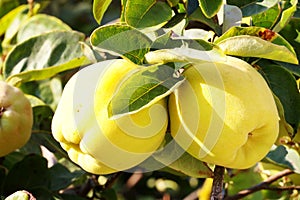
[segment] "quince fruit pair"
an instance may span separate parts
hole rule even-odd
[[[29,101],[22,92],[22,91],[15,87],[14,87],[3,81],[0,81],[0,157],[4,156],[21,147],[26,144],[29,139],[31,135],[31,130],[33,122],[33,118],[32,109]]]
[[[271,91],[262,76],[251,66],[242,60],[227,56],[227,61],[194,63],[183,72],[186,79],[169,97],[169,109],[167,107],[165,98],[133,114],[114,119],[108,117],[108,104],[122,82],[130,75],[142,67],[125,60],[111,60],[102,62],[86,67],[75,74],[66,85],[52,122],[52,131],[55,138],[68,153],[69,157],[87,171],[96,174],[107,174],[132,168],[147,158],[162,144],[168,124],[169,116],[171,134],[179,145],[193,156],[205,162],[232,168],[242,169],[251,167],[266,155],[278,136],[279,120],[276,106]]]
[[[134,114],[124,116],[117,119],[110,119],[108,115],[108,104],[122,82],[131,74],[140,68],[140,66],[126,60],[116,59],[101,62],[87,67],[79,71],[70,79],[66,85],[52,121],[52,131],[55,139],[59,141],[61,145],[67,152],[71,160],[78,164],[86,171],[96,174],[107,174],[119,171],[123,171],[136,166],[150,156],[160,145],[164,138],[168,123],[168,118],[166,106],[166,98]]]

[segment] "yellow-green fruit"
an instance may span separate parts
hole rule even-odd
[[[22,91],[17,88],[12,86],[5,82],[0,81],[0,157],[4,156],[26,144],[30,137],[33,120],[32,109],[29,100],[25,96]]]
[[[205,63],[195,64],[185,70],[184,74],[186,81],[169,97],[169,105],[171,133],[177,142],[193,156],[205,162],[227,167],[241,169],[250,167],[260,160],[266,155],[278,136],[279,120],[276,106],[271,91],[265,81],[259,73],[247,63],[239,59],[228,56],[225,62]]]
[[[108,104],[122,82],[135,71],[142,67],[128,61],[119,59],[101,62],[87,67],[81,70],[72,77],[66,85],[52,121],[52,131],[55,138],[68,153],[69,157],[87,171],[96,174],[107,174],[132,168],[146,159],[158,148],[163,140],[168,123],[168,119],[166,107],[166,100],[164,99],[135,113],[115,119],[108,118]]]

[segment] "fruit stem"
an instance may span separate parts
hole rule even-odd
[[[212,189],[211,198],[209,199],[214,200],[222,200],[224,196],[223,189],[223,183],[225,168],[222,166],[220,166],[216,165],[214,171],[214,176]]]

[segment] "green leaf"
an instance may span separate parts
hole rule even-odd
[[[44,106],[45,104],[42,100],[35,96],[27,94],[25,94],[25,95],[30,102],[32,108],[36,106]]]
[[[204,62],[225,61],[226,59],[225,55],[217,49],[215,48],[211,49],[213,50],[206,51],[202,51],[200,50],[183,47],[182,48],[164,49],[154,51],[150,52],[145,55],[146,60],[149,64],[153,64],[173,62],[194,63]]]
[[[168,3],[170,7],[174,7],[179,4],[179,0],[167,0],[167,4]]]
[[[288,136],[292,137],[294,135],[294,131],[293,127],[289,124],[287,123],[284,112],[284,109],[280,100],[274,93],[273,95],[276,105],[278,111],[279,119],[279,134],[278,138],[286,136]],[[276,141],[279,142],[280,139]],[[275,144],[277,144],[276,142]]]
[[[2,43],[2,46],[7,47],[8,47],[12,40],[16,35],[21,24],[28,18],[28,13],[27,15],[28,10],[28,6],[22,6],[15,9],[6,15],[8,19],[2,18],[4,20],[8,20],[8,22],[4,22],[4,29],[0,32],[5,31],[5,36]],[[10,24],[5,24],[8,23]]]
[[[170,49],[183,47],[202,51],[207,50],[212,50],[214,46],[210,43],[205,41],[205,40],[197,38],[193,38],[192,31],[195,33],[197,29],[188,29],[190,30],[185,32],[184,38],[178,37],[176,37],[172,38],[171,36],[172,32],[169,32],[159,37],[152,43],[151,48],[152,49]],[[203,38],[208,37],[208,32],[202,31],[204,32],[200,32],[203,34]],[[189,35],[187,33],[192,33]]]
[[[105,199],[114,200],[118,200],[118,196],[115,189],[113,188],[109,188],[105,189],[106,190],[100,192],[102,198]]]
[[[1,23],[0,30],[0,36],[2,36],[6,31],[15,18],[22,13],[24,13],[28,10],[28,6],[26,5],[22,5],[20,6],[19,6],[15,8],[8,13],[4,16],[1,18],[0,19],[0,25]]]
[[[276,164],[286,168],[288,168],[296,172],[296,173],[300,173],[300,157],[298,152],[294,149],[287,147],[289,146],[282,145],[276,146],[274,145],[270,152],[267,154],[266,159],[268,161],[272,163],[276,163]]]
[[[203,13],[207,18],[211,18],[217,14],[223,4],[223,0],[198,0],[199,2],[200,7]]]
[[[117,91],[108,105],[108,109],[109,117],[117,117],[126,114],[134,113],[162,99],[168,95],[179,85],[183,82],[184,78],[180,76],[175,78],[174,74],[175,70],[171,67],[166,65],[154,65],[148,67],[140,68],[140,70],[130,75],[127,79],[123,81],[120,87]]]
[[[256,14],[261,13],[276,5],[278,2],[278,0],[266,0],[260,1],[254,0],[250,0],[245,4],[241,6],[241,9],[244,17],[251,16]],[[244,3],[246,1],[241,1],[241,3]]]
[[[157,151],[152,155],[153,158],[161,163],[165,166],[167,166],[172,169],[179,172],[191,177],[200,178],[206,178],[214,176],[212,171],[206,164],[190,155],[176,143],[170,135],[171,134],[166,134],[165,139],[166,140],[163,146]]]
[[[10,194],[17,190],[28,190],[39,187],[45,187],[47,188],[50,184],[50,174],[47,167],[47,160],[44,158],[40,156],[36,155],[27,155],[24,159],[14,165],[11,169],[7,175],[4,187],[5,195]]]
[[[299,77],[300,77],[300,69],[299,65],[293,64],[288,63],[284,62],[275,61],[274,63],[276,63],[281,66],[283,67],[295,75]]]
[[[93,47],[92,47],[86,43],[82,42],[80,42],[82,51],[85,56],[93,63],[99,62],[105,60],[105,56],[103,52],[101,55],[101,53],[94,50]]]
[[[62,157],[68,158],[68,157],[67,153],[63,150],[59,143],[53,138],[53,136],[50,131],[34,130],[33,131],[34,134],[32,134],[30,140],[31,140],[31,144],[39,147],[40,149],[40,145],[42,145],[48,149],[46,150],[48,150],[56,154],[58,159],[60,155]],[[30,154],[22,149],[21,149],[25,156],[26,155]],[[47,116],[44,116],[44,120],[46,117]],[[53,116],[53,112],[52,114],[51,118]],[[42,107],[45,108],[46,108],[46,106]],[[42,108],[41,106],[40,108]],[[49,116],[48,117],[49,119]]]
[[[297,10],[297,6],[298,0],[290,0],[290,2],[292,6],[282,12],[280,21],[277,24],[273,29],[273,31],[278,32],[284,28],[291,18],[296,11]]]
[[[233,27],[230,29],[220,37],[217,40],[213,41],[217,44],[221,42],[223,40],[227,39],[231,37],[245,35],[251,36],[255,36],[271,42],[278,45],[285,46],[288,50],[294,54],[295,54],[294,50],[292,45],[287,41],[279,34],[268,29],[260,27]]]
[[[72,179],[73,179],[78,176],[77,175],[76,173],[71,173],[66,167],[59,163],[57,163],[49,169],[51,179],[51,183],[49,189],[55,191],[57,191],[65,188],[72,184]]]
[[[294,48],[298,56],[298,60],[300,60],[300,41],[297,41],[297,38],[299,38],[300,24],[300,18],[292,18],[288,24],[280,31],[280,33]]]
[[[64,71],[80,67],[80,66],[85,65],[90,63],[87,59],[87,58],[83,56],[81,57],[75,58],[71,60],[70,59],[67,63],[59,64],[61,65],[50,66],[46,68],[42,69],[36,69],[28,71],[21,72],[10,76],[6,79],[6,81],[12,84],[17,86],[21,84],[22,83],[33,81],[43,80],[52,77],[57,74]]]
[[[232,55],[246,57],[255,57],[264,58],[296,64],[298,64],[297,58],[292,46],[280,35],[267,29],[258,27],[250,27],[246,28],[238,27],[234,27],[230,29],[214,42],[217,45],[227,54]]]
[[[292,64],[297,64],[298,62],[297,58],[295,54],[291,52],[284,46],[277,45],[273,44],[272,43],[254,36],[248,36],[244,35],[246,36],[236,36],[226,39],[221,42],[218,43],[218,45],[226,54],[230,55],[248,57],[254,57],[263,58],[280,61],[294,63]]]
[[[144,55],[149,51],[151,44],[151,40],[145,35],[141,32],[135,29],[130,26],[122,24],[115,24],[111,25],[102,26],[97,29],[91,34],[90,41],[96,51],[97,50],[104,52],[107,52],[113,55],[121,56],[123,58],[128,58],[133,62],[139,64],[143,63]]]
[[[200,8],[196,9],[189,17],[188,16],[189,20],[199,22],[204,24],[210,27],[215,31],[217,35],[221,35],[222,31],[222,30],[218,23],[211,18],[207,18],[204,14]]]
[[[19,5],[19,0],[0,0],[0,8],[1,6],[0,14],[0,18],[2,17],[15,8]]]
[[[171,28],[177,25],[185,19],[186,15],[185,13],[180,13],[176,14],[165,24],[164,25],[162,28]]]
[[[45,33],[41,35],[31,38],[15,46],[8,54],[4,63],[4,67],[3,72],[5,78],[23,72],[33,70],[41,70],[48,67],[61,65],[66,64],[71,61],[74,63],[78,62],[83,61],[82,56],[81,48],[79,42],[84,39],[84,35],[78,32],[72,31],[52,31],[54,32]]]
[[[256,15],[251,15],[252,21],[253,26],[262,27],[271,29],[275,25],[277,21],[280,16],[280,11],[278,5],[274,5],[274,6],[261,13],[256,14]]]
[[[141,28],[152,27],[157,25],[161,25],[160,27],[164,25],[167,21],[171,19],[172,15],[172,10],[168,4],[164,2],[152,0],[127,0],[126,2],[124,15],[126,23],[136,28]]]
[[[104,14],[109,6],[111,4],[112,0],[94,0],[93,3],[93,14],[96,21],[100,24]]]
[[[283,106],[284,110],[284,114],[287,122],[292,125],[296,133],[298,127],[300,123],[300,98],[299,91],[297,85],[296,80],[292,74],[287,70],[279,65],[268,62],[262,60],[257,63],[261,69],[259,71],[264,77],[272,90],[279,99]]]
[[[47,32],[56,30],[67,31],[71,31],[71,29],[68,25],[64,23],[59,19],[55,17],[49,15],[43,14],[38,14],[34,16],[23,22],[19,29],[18,33],[17,34],[17,41],[18,43],[23,41],[31,37],[33,37]]]
[[[51,132],[51,120],[54,113],[52,109],[47,105],[39,105],[41,106],[37,106],[33,107],[34,117],[33,131],[34,133],[47,132]]]
[[[248,169],[243,170],[231,169],[230,174],[226,172],[224,180],[228,185],[228,195],[234,195],[242,190],[244,190],[248,188],[258,184],[264,180],[258,172],[257,167],[253,167]],[[251,194],[244,198],[244,200],[255,200],[260,199],[260,200],[264,199],[263,193],[262,191],[258,191],[252,194]]]

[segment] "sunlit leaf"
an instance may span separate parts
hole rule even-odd
[[[178,6],[179,0],[167,0],[167,2],[170,6],[171,7],[175,7],[177,4]]]
[[[172,15],[172,10],[168,4],[164,2],[152,0],[127,0],[126,2],[124,15],[126,23],[136,28],[142,28],[155,26],[161,24],[162,27],[167,21],[171,19]]]
[[[93,14],[96,21],[100,24],[104,14],[106,11],[109,5],[111,4],[112,0],[94,0],[93,3]]]
[[[229,55],[249,57],[253,57],[264,58],[268,59],[275,60],[297,64],[298,62],[297,58],[296,58],[295,54],[291,53],[286,47],[273,44],[272,43],[259,38],[254,36],[235,36],[233,37],[232,37],[222,41],[222,42],[218,43],[219,46],[224,52],[225,53]]]
[[[78,62],[83,61],[81,49],[79,42],[84,39],[84,35],[78,32],[72,31],[54,31],[37,36],[29,39],[17,45],[11,50],[6,59],[4,63],[4,67],[3,71],[5,78],[14,75],[24,72],[34,70],[41,70],[46,68],[55,66],[62,65],[66,68],[71,66],[65,66],[64,64],[68,65],[68,62],[72,62],[78,66]],[[33,79],[36,77],[30,77]]]
[[[101,53],[94,50],[93,47],[90,46],[84,42],[80,42],[82,51],[85,56],[93,63],[99,62],[104,60],[105,58],[105,56],[103,52],[101,55]]]
[[[224,61],[226,60],[226,56],[221,52],[214,48],[211,50],[207,51],[203,50],[203,51],[195,49],[182,47],[183,48],[163,49],[150,52],[145,55],[146,61],[151,64],[163,63],[174,62],[179,62],[194,63],[205,62]]]
[[[291,0],[290,2],[292,6],[288,8],[282,12],[280,21],[279,21],[273,29],[273,31],[278,32],[284,28],[284,27],[289,21],[297,9],[297,6],[298,0]]]
[[[17,34],[17,42],[21,42],[31,37],[32,37],[51,31],[58,30],[67,31],[71,31],[71,29],[68,25],[64,23],[59,19],[55,17],[48,15],[42,14],[38,14],[23,22]]]
[[[11,83],[13,85],[18,85],[22,83],[33,81],[41,80],[49,78],[61,72],[80,67],[80,66],[91,63],[90,62],[86,60],[88,59],[85,57],[80,57],[69,61],[66,63],[58,65],[52,66],[42,69],[31,70],[12,75],[8,77],[6,81]]]
[[[266,157],[267,160],[273,163],[275,163],[283,167],[289,168],[297,173],[300,173],[300,157],[298,152],[294,149],[288,147],[284,145],[276,146],[274,145],[272,149],[268,154]]]
[[[246,4],[241,7],[242,12],[244,17],[254,15],[265,11],[270,8],[274,6],[278,3],[278,0],[265,0],[261,1],[250,1]],[[244,4],[244,1],[240,1],[243,2]]]
[[[144,56],[150,49],[151,44],[151,40],[147,36],[141,32],[127,25],[117,24],[102,26],[94,31],[91,35],[90,39],[91,43],[95,49],[103,52],[107,52],[113,55],[120,56],[124,58],[127,58],[134,62],[139,64],[143,63]]]
[[[19,5],[19,0],[1,0],[0,3],[1,10],[0,11],[0,18],[2,17],[15,8]]]
[[[5,22],[3,21],[4,26],[0,30],[0,32],[5,33],[5,34],[2,45],[6,47],[7,45],[8,47],[11,42],[11,41],[16,35],[20,26],[28,17],[27,13],[28,11],[28,6],[20,6],[22,7],[18,7],[12,11],[2,18],[0,19],[3,20],[8,20]],[[6,17],[7,15],[7,19]]]
[[[297,58],[292,46],[280,35],[268,29],[257,27],[250,27],[246,28],[238,27],[233,27],[215,41],[215,42],[226,54],[245,57],[254,57],[265,58],[269,59],[297,64],[298,62]]]
[[[198,29],[188,29],[190,30],[186,31],[183,37],[171,37],[171,31],[161,36],[156,38],[156,40],[152,43],[151,48],[151,49],[160,50],[164,49],[183,48],[189,49],[193,49],[202,51],[207,50],[212,50],[214,46],[210,43],[205,41],[204,39],[206,39],[212,35],[211,32],[208,32],[204,31],[200,33],[196,30]]]
[[[199,0],[199,4],[201,9],[203,13],[207,18],[211,18],[216,15],[219,10],[223,4],[223,0]]]
[[[254,26],[268,28],[270,29],[273,28],[277,21],[280,16],[280,11],[278,5],[276,5],[272,7],[263,12],[251,16],[252,20],[253,27]]]
[[[175,70],[171,67],[167,65],[160,65],[158,66],[155,65],[151,66],[142,68],[123,81],[120,87],[113,97],[108,106],[108,112],[110,117],[116,117],[131,113],[137,112],[143,108],[147,106],[151,105],[156,102],[170,94],[173,90],[183,82],[184,78],[180,76],[176,77],[174,74]]]
[[[4,34],[8,28],[9,26],[18,15],[20,15],[20,13],[23,13],[27,11],[28,10],[28,6],[26,5],[22,5],[20,6],[19,6],[12,10],[4,16],[1,18],[0,19],[0,25],[1,23],[0,30],[0,36]]]

